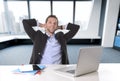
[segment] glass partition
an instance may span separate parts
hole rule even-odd
[[[59,20],[59,24],[67,24],[68,22],[72,22],[73,24],[73,1],[53,1],[53,14],[57,16]]]
[[[22,21],[25,17],[25,19],[28,18],[28,12],[27,1],[7,1],[8,7],[8,11],[7,12],[8,16],[6,17],[8,17],[8,21],[10,30],[8,30],[12,33],[10,34],[20,34],[24,33],[23,24],[22,25]]]
[[[70,0],[71,1],[65,1],[61,0],[57,1],[53,0],[54,1],[46,0],[39,0],[41,1],[35,0],[17,0],[0,0],[0,34],[18,34],[23,34],[25,33],[22,22],[23,19],[27,19],[30,15],[30,18],[36,18],[39,22],[44,23],[47,16],[51,14],[51,13],[57,16],[59,20],[59,25],[63,24],[67,24],[69,22],[77,24],[81,25],[80,26],[80,30],[85,30],[87,29],[87,25],[89,21],[89,18],[91,13],[92,7],[92,2],[94,1],[75,1],[75,3],[74,5],[74,1]],[[28,10],[30,10],[30,14],[29,12]]]
[[[76,4],[75,9],[76,7],[75,12],[75,23],[80,25],[80,30],[87,30],[87,26],[89,22],[89,19],[90,17],[93,4],[92,3],[94,2],[90,1],[76,1]]]
[[[0,0],[0,34],[3,34],[8,33],[8,28],[6,27],[5,14],[4,4],[3,0]]]
[[[38,20],[39,22],[44,23],[45,23],[45,20],[47,16],[51,14],[50,11],[51,11],[50,2],[51,1],[30,1],[30,10],[31,18],[34,18]]]

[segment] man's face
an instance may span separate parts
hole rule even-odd
[[[53,33],[55,33],[53,32],[57,29],[58,23],[58,22],[56,18],[50,17],[46,23],[46,27],[48,31],[48,32]]]

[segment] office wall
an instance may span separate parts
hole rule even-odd
[[[119,10],[120,0],[107,0],[106,10],[105,14],[105,18],[104,27],[103,26],[104,30],[103,28],[102,42],[102,46],[105,47],[113,47],[115,33],[117,21],[118,14]]]

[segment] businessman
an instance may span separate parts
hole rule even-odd
[[[46,19],[45,24],[43,24],[39,23],[36,19],[24,19],[23,22],[24,27],[25,31],[28,35],[32,41],[33,43],[33,48],[32,55],[30,60],[30,64],[69,64],[69,63],[66,45],[67,41],[71,39],[77,32],[79,29],[79,25],[74,24],[70,23],[67,24],[67,26],[58,26],[58,18],[54,15],[49,15]],[[39,30],[35,31],[33,27],[35,26],[39,26],[40,28],[44,28],[44,32],[43,30]],[[63,31],[58,31],[59,30],[65,30],[63,29],[70,30],[66,33],[62,32]],[[58,32],[56,32],[57,30]]]

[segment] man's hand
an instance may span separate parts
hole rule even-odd
[[[45,27],[47,25],[45,24],[39,23],[39,27]]]
[[[58,26],[58,29],[65,29],[65,25],[60,25],[62,26]]]

